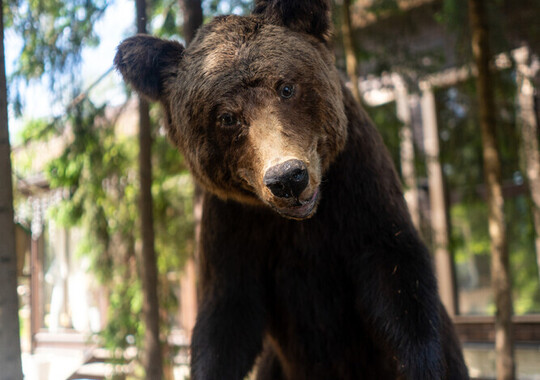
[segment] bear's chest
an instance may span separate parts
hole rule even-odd
[[[335,339],[337,344],[347,333],[348,326],[358,321],[355,310],[354,286],[348,275],[345,265],[339,257],[333,257],[327,252],[314,251],[308,252],[299,252],[284,248],[280,254],[280,260],[274,266],[268,281],[268,303],[269,319],[273,328],[287,340],[303,340],[302,335],[311,335],[308,341],[320,340],[323,346],[328,346]]]

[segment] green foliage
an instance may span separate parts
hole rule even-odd
[[[390,153],[395,166],[395,167],[399,169],[401,164],[400,155],[400,129],[402,125],[401,121],[398,118],[396,112],[396,106],[394,102],[376,107],[366,108],[368,113],[381,134],[386,146]]]
[[[463,193],[465,198],[475,193],[477,185],[483,182],[481,141],[476,120],[476,108],[471,106],[474,96],[474,86],[469,82],[457,87],[437,91],[436,96],[438,115],[439,133],[441,152],[441,161],[448,187]]]
[[[484,200],[478,199],[456,204],[451,208],[452,230],[452,249],[457,270],[457,276],[461,297],[467,296],[462,292],[473,291],[480,291],[483,287],[490,296],[490,300],[484,299],[484,305],[478,304],[473,313],[490,314],[494,311],[494,304],[491,298],[491,291],[489,265],[490,259],[490,242],[487,223],[487,208]],[[505,204],[505,212],[507,220],[507,233],[509,244],[510,259],[514,302],[514,312],[518,315],[540,312],[540,287],[535,255],[530,201],[524,195],[512,198],[507,198]]]
[[[468,7],[467,0],[444,0],[442,8],[440,12],[435,15],[436,20],[447,25],[452,28],[459,29],[468,26]]]
[[[540,287],[538,267],[536,263],[534,240],[533,217],[531,212],[532,208],[532,202],[527,196],[520,196],[519,197],[508,199],[505,204],[505,213],[507,220],[507,231],[509,239],[509,246],[514,304],[514,310],[516,314],[520,315],[540,312]]]
[[[442,8],[439,12],[435,14],[435,19],[455,35],[456,43],[456,52],[471,59],[470,52],[470,37],[468,17],[468,7],[467,0],[444,0],[442,3]]]
[[[109,288],[111,302],[109,323],[101,335],[107,346],[120,348],[127,344],[126,337],[130,337],[135,342],[140,342],[143,329],[140,324],[141,299],[140,282],[135,262],[136,244],[139,238],[137,162],[138,144],[134,135],[122,136],[104,115],[104,107],[98,108],[88,101],[83,101],[76,106],[64,132],[70,139],[61,155],[46,165],[46,174],[51,187],[69,189],[69,197],[50,210],[49,216],[58,223],[68,227],[77,226],[82,229],[84,237],[77,248],[77,254],[91,257],[91,268],[99,280]],[[160,305],[165,310],[173,310],[178,306],[167,276],[169,271],[179,271],[193,246],[192,196],[193,186],[181,155],[173,148],[164,135],[156,136],[153,152],[154,180],[152,190],[155,204],[154,213],[155,217],[156,245],[160,275]],[[42,124],[35,123],[27,126],[28,134],[33,135],[42,128]],[[168,329],[169,323],[164,323],[164,330]],[[174,315],[174,311],[163,314]]]
[[[128,347],[135,345],[140,347],[142,342],[141,339],[144,333],[144,327],[140,322],[140,317],[142,309],[142,298],[141,285],[137,276],[130,276],[130,281],[123,281],[118,284],[116,289],[111,294],[110,299],[110,307],[111,313],[107,326],[100,334],[104,341],[106,348],[109,348],[111,352],[116,353],[119,351],[118,357]]]
[[[96,45],[99,41],[92,27],[103,13],[108,4],[106,0],[89,1],[85,0],[64,1],[56,0],[12,0],[7,2],[9,9],[7,27],[13,27],[22,38],[24,42],[17,68],[16,75],[29,79],[41,78],[44,74],[62,73],[79,63],[82,46]]]
[[[152,22],[153,29],[152,33],[162,37],[166,37],[168,38],[181,36],[181,29],[177,26],[180,25],[182,16],[178,0],[156,0],[146,6],[151,6],[150,13],[154,15]]]
[[[28,122],[24,127],[21,132],[21,138],[23,143],[27,143],[31,141],[40,141],[47,140],[56,132],[54,123],[51,123],[44,119],[33,119]]]
[[[441,141],[441,160],[449,188],[456,190],[466,199],[477,192],[477,185],[483,183],[482,145],[477,123],[478,117],[478,110],[476,90],[472,79],[456,86],[436,91],[436,97],[438,113],[439,136]],[[508,70],[494,75],[494,85],[497,114],[495,115],[496,121],[497,142],[501,157],[503,182],[513,182],[516,176],[520,177],[519,156],[517,148],[520,143],[515,117],[516,113],[514,102],[516,89],[512,71]]]
[[[182,157],[162,135],[155,142],[155,151],[163,153],[156,157],[154,168],[154,182],[152,188],[154,207],[156,238],[156,249],[160,254],[158,261],[158,267],[162,273],[173,268],[181,268],[193,249],[193,238],[194,234],[193,225],[193,186],[191,177],[182,161]]]
[[[51,213],[59,223],[68,226],[80,225],[84,228],[88,240],[87,244],[82,244],[79,248],[81,254],[86,254],[91,256],[94,269],[100,274],[102,281],[110,277],[114,262],[110,248],[111,237],[117,234],[129,235],[133,229],[136,212],[136,193],[133,182],[128,180],[131,164],[137,155],[129,141],[117,141],[113,127],[104,119],[104,107],[96,108],[89,102],[82,102],[74,109],[75,115],[69,119],[69,133],[73,138],[59,157],[53,160],[47,165],[46,172],[51,188],[68,188],[71,196],[54,208]]]
[[[50,91],[59,98],[76,90],[81,79],[77,75],[83,47],[96,45],[100,42],[94,31],[94,25],[103,14],[108,4],[108,0],[74,0],[70,1],[54,0],[9,0],[5,2],[6,28],[11,28],[21,38],[22,47],[13,72],[11,76],[11,93],[13,108],[18,116],[22,114],[24,106],[20,93],[22,83],[27,83],[33,80],[38,80],[49,85]]]

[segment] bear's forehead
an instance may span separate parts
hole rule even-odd
[[[288,77],[302,74],[311,68],[315,70],[320,69],[321,56],[310,40],[283,27],[267,24],[258,17],[227,16],[217,18],[203,28],[194,42],[186,51],[184,65],[185,70],[192,75],[217,76],[222,77],[243,76],[245,81]]]

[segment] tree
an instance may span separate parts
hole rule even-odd
[[[202,9],[201,0],[179,0],[181,9],[183,13],[183,32],[186,45],[188,45],[193,39],[198,29],[203,23],[203,13]]]
[[[145,323],[144,353],[143,362],[147,378],[153,380],[160,380],[163,376],[163,359],[159,335],[159,306],[157,289],[158,283],[158,274],[155,247],[152,188],[152,172],[151,151],[152,143],[151,126],[148,101],[139,97],[139,169],[140,197],[139,201],[142,245],[139,267],[142,275],[143,307],[143,315]],[[137,33],[147,34],[146,25],[147,16],[146,8],[146,0],[136,0]]]
[[[184,327],[189,337],[196,321],[196,313],[198,301],[198,272],[200,252],[200,240],[202,216],[203,198],[202,189],[195,183],[193,203],[193,213],[195,226],[194,235],[194,245],[193,254],[186,263],[184,280],[182,284],[184,288],[184,295],[188,294],[192,295],[182,300],[185,311],[189,310],[193,311],[189,315],[185,313]],[[201,0],[179,0],[184,17],[183,32],[186,45],[188,45],[194,38],[198,29],[203,24],[203,14]]]
[[[356,50],[354,44],[354,36],[351,23],[351,14],[350,10],[351,6],[351,0],[343,0],[342,11],[342,31],[346,62],[347,73],[351,82],[351,87],[352,93],[357,102],[361,103],[361,97],[359,88],[358,67],[358,62],[356,56]]]
[[[476,80],[480,120],[484,175],[487,192],[487,201],[489,213],[488,221],[491,244],[492,265],[491,269],[492,283],[496,309],[495,322],[495,341],[497,360],[497,380],[515,380],[515,368],[512,331],[512,303],[509,259],[504,210],[504,198],[502,192],[501,167],[495,132],[495,117],[496,113],[494,95],[492,86],[493,80],[490,70],[490,59],[489,32],[487,20],[487,14],[484,0],[468,0],[473,58],[478,72]]]
[[[7,90],[5,70],[4,45],[3,1],[0,0],[0,123],[0,176],[2,180],[0,184],[0,286],[1,290],[0,295],[0,333],[0,367],[2,371],[2,378],[11,380],[22,379],[21,357],[19,331],[17,283],[17,260],[15,248],[15,236],[13,207],[12,180],[7,108]]]

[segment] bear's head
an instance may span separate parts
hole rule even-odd
[[[330,22],[329,1],[262,0],[256,2],[253,14],[247,17],[231,16],[218,17],[202,28],[187,49],[176,42],[140,35],[125,40],[118,48],[114,63],[125,79],[136,91],[150,99],[161,102],[164,109],[169,136],[184,155],[195,178],[203,188],[222,198],[250,204],[266,204],[283,216],[294,219],[307,219],[315,213],[321,195],[320,186],[323,175],[345,144],[347,132],[341,85],[329,44]]]

